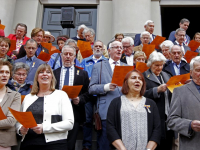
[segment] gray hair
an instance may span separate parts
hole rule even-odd
[[[122,39],[122,43],[125,42],[130,42],[130,45],[133,46],[134,44],[134,42],[132,38],[130,37],[126,37]]]
[[[176,35],[178,35],[178,32],[183,31],[186,33],[186,31],[184,29],[180,28],[178,28],[175,32]]]
[[[193,58],[190,63],[190,70],[193,70],[194,64],[195,62],[199,62],[200,64],[200,56],[197,56]]]
[[[102,44],[102,48],[104,48],[104,45],[102,41],[101,40],[97,40],[94,42],[94,46],[96,42],[101,42]]]
[[[157,61],[163,61],[163,63],[165,63],[167,59],[165,57],[162,53],[155,51],[151,53],[148,60],[147,65],[149,67],[151,67],[152,64]]]
[[[145,31],[141,33],[140,38],[144,35],[148,35],[150,38],[150,33],[147,31]]]
[[[90,32],[92,34],[90,35],[95,35],[95,31],[91,28],[85,28],[83,31],[83,35],[85,38],[85,33]]]
[[[109,49],[111,49],[114,43],[118,43],[123,44],[121,42],[117,41],[113,41],[113,42],[109,44]]]
[[[180,23],[183,24],[186,22],[190,23],[190,21],[188,19],[184,18],[180,20]]]
[[[83,24],[79,26],[78,27],[78,31],[83,28],[83,29],[88,28]]]
[[[170,54],[172,50],[175,46],[176,47],[180,48],[180,51],[183,52],[180,46],[178,45],[173,45],[170,50]]]
[[[170,52],[171,52],[171,49],[173,45],[174,45],[172,41],[168,40],[163,41],[160,45],[161,50],[162,48],[162,46],[168,47]]]
[[[64,49],[70,48],[74,50],[74,55],[76,55],[76,49],[72,46],[68,45],[64,45],[62,49],[61,53],[63,53]]]
[[[70,43],[75,43],[75,45],[77,45],[77,41],[76,41],[73,39],[68,39],[65,43],[65,45],[68,45]]]
[[[144,25],[145,26],[149,24],[150,23],[155,23],[151,20],[147,20]]]
[[[27,64],[20,62],[16,62],[18,63],[15,63],[12,70],[13,74],[14,75],[17,71],[18,69],[22,69],[26,70],[26,74],[28,74],[30,68]]]
[[[30,39],[26,41],[25,46],[26,46],[28,42],[31,43],[36,43],[37,46],[37,42],[33,39]]]

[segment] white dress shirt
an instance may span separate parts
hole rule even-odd
[[[109,63],[111,67],[112,71],[113,72],[116,65],[119,66],[120,66],[120,60],[117,61],[115,65],[115,61],[111,58],[109,58]]]
[[[126,56],[126,60],[128,65],[131,66],[133,66],[133,62],[134,56],[132,53],[130,56]]]

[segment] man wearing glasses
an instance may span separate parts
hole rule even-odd
[[[110,56],[109,60],[104,60],[94,65],[92,70],[91,79],[89,86],[89,94],[96,95],[97,95],[97,105],[98,111],[100,115],[102,124],[102,130],[98,131],[97,132],[98,136],[97,141],[97,149],[100,150],[109,150],[109,144],[106,133],[106,127],[107,111],[110,104],[113,99],[120,96],[121,94],[121,87],[119,87],[115,84],[111,82],[113,74],[114,69],[116,65],[119,66],[126,66],[128,65],[120,61],[120,59],[122,55],[123,48],[122,43],[118,41],[114,41],[114,42],[110,44],[110,47],[108,51]]]

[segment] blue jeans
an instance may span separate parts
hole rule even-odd
[[[93,108],[96,102],[97,101],[90,101],[85,104],[85,105],[86,121],[83,126],[83,147],[90,149],[91,149],[92,143],[92,137],[93,121]]]

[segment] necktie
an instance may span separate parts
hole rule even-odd
[[[187,37],[185,35],[184,41],[185,45],[188,45]]]
[[[64,85],[69,85],[69,67],[66,67],[67,70],[65,76]]]
[[[28,64],[30,68],[32,62],[31,58],[27,58],[27,66]]]

